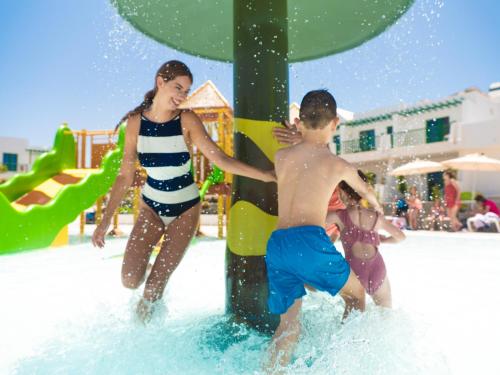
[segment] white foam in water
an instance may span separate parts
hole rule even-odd
[[[2,301],[0,311],[0,374],[260,374],[260,365],[268,345],[268,338],[241,327],[232,327],[231,334],[222,335],[219,327],[229,324],[224,316],[224,242],[207,239],[192,245],[165,292],[164,306],[146,328],[134,319],[133,309],[140,293],[124,289],[120,282],[121,257],[112,256],[124,248],[125,240],[108,241],[106,250],[96,250],[85,244],[0,257],[0,288]],[[500,327],[498,316],[500,275],[500,255],[497,236],[485,234],[411,233],[403,244],[382,246],[393,290],[394,310],[380,310],[370,302],[366,313],[352,315],[344,324],[340,323],[344,305],[340,299],[317,293],[306,297],[302,314],[303,330],[294,361],[286,371],[291,374],[499,374],[500,365],[496,357]]]

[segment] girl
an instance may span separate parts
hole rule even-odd
[[[409,208],[408,213],[408,217],[409,225],[410,229],[414,230],[418,230],[418,216],[423,207],[422,202],[419,197],[416,186],[411,186],[409,196],[406,200]]]
[[[443,173],[444,187],[444,198],[447,212],[447,216],[451,219],[451,226],[453,231],[458,231],[463,226],[460,222],[457,217],[458,212],[461,204],[460,199],[460,189],[455,177],[454,173],[450,171],[446,171]]]
[[[196,230],[200,214],[200,203],[199,192],[190,170],[191,162],[190,148],[194,145],[211,161],[227,172],[257,179],[267,182],[276,181],[272,171],[265,172],[247,165],[224,154],[211,139],[200,119],[193,112],[179,110],[179,105],[186,99],[194,78],[185,63],[173,60],[162,65],[156,74],[154,88],[146,93],[142,103],[123,117],[118,124],[126,120],[127,124],[124,154],[120,172],[111,190],[108,206],[101,222],[97,227],[92,238],[94,246],[103,247],[105,234],[110,224],[113,214],[134,179],[137,158],[147,173],[147,179],[142,191],[142,199],[139,214],[127,244],[122,266],[122,282],[125,287],[135,289],[143,283],[151,252],[164,234],[165,239],[145,284],[143,296],[137,307],[137,313],[143,321],[149,320],[152,312],[152,303],[162,297],[167,281],[180,262]]]
[[[377,305],[390,308],[392,304],[390,284],[386,274],[386,268],[382,257],[378,250],[380,242],[389,243],[396,243],[405,239],[404,233],[394,226],[381,215],[372,209],[363,208],[360,204],[362,198],[346,183],[342,181],[339,185],[341,198],[346,204],[346,209],[330,212],[327,217],[327,225],[337,224],[340,229],[340,236],[345,253],[345,257],[366,291],[372,298]],[[389,232],[390,238],[378,234],[379,229]],[[363,180],[367,181],[366,176],[359,170],[358,173]]]

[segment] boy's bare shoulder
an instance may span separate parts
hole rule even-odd
[[[290,153],[291,151],[292,153],[295,146],[290,146],[288,147],[282,148],[276,151],[275,156],[275,161],[277,162],[286,158]]]
[[[326,161],[330,164],[329,166],[337,170],[343,170],[349,165],[350,165],[346,160],[334,154],[330,153],[328,157],[327,156],[328,161]]]

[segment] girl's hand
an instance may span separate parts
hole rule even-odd
[[[290,145],[294,145],[302,141],[302,134],[298,130],[296,124],[298,119],[295,119],[295,124],[292,124],[286,120],[283,120],[282,123],[286,128],[281,127],[277,127],[273,128],[273,134],[276,139],[281,143]]]
[[[277,179],[276,174],[274,169],[271,170],[265,171],[263,172],[265,177],[261,180],[264,182],[277,182]]]
[[[374,208],[375,211],[379,213],[383,218],[384,214],[384,211],[382,206],[377,202],[377,204]]]
[[[92,236],[92,242],[94,247],[96,247],[103,248],[105,244],[105,237],[109,224],[107,224],[103,222],[101,222],[96,228]]]
[[[391,238],[390,236],[380,235],[379,236],[380,242],[382,243],[387,242],[387,240]]]

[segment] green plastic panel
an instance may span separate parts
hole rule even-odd
[[[377,36],[401,17],[411,6],[414,0],[289,0],[287,5],[288,23],[288,54],[289,62],[299,62],[326,56],[351,49]],[[196,1],[166,0],[110,0],[121,16],[141,32],[161,43],[192,55],[228,62],[233,62],[233,0],[200,0]],[[267,35],[269,39],[274,35]]]
[[[80,213],[94,204],[98,198],[106,194],[114,182],[119,171],[123,154],[123,148],[125,137],[125,126],[121,125],[117,147],[105,155],[98,171],[90,174],[76,184],[66,185],[47,205],[31,205],[24,211],[19,211],[12,207],[11,202],[4,194],[0,192],[0,251],[0,255],[10,254],[26,250],[46,247],[50,245],[63,227],[75,220]],[[19,191],[27,189],[21,187],[24,182],[37,185],[35,181],[41,182],[67,168],[73,168],[75,155],[74,146],[58,148],[67,141],[60,141],[61,134],[66,137],[67,132],[59,128],[53,150],[48,153],[41,155],[34,165],[33,171],[10,182],[8,187],[1,187],[10,197],[15,196]]]

